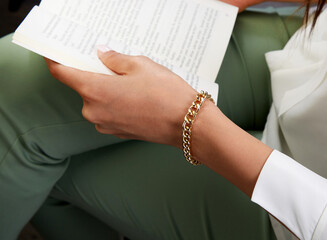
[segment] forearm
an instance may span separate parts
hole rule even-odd
[[[272,151],[272,149],[248,134],[233,123],[212,103],[206,102],[197,116],[193,126],[191,147],[194,158],[224,177],[231,182],[250,197],[251,197],[256,182],[261,170]]]

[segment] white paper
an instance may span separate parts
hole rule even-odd
[[[165,66],[181,76],[196,89],[200,86],[199,82],[206,81],[214,83],[229,40],[237,12],[236,8],[222,3],[210,0],[109,0],[43,0],[39,7],[35,7],[17,30],[14,36],[14,42],[35,52],[65,65],[83,70],[107,74],[113,74],[97,58],[95,49],[97,45],[105,45],[119,52],[132,55],[144,55]],[[218,88],[213,84],[202,84],[210,89],[203,89],[214,95]]]

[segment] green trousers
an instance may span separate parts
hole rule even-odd
[[[82,101],[78,94],[53,78],[49,73],[43,58],[11,43],[11,35],[0,39],[0,240],[14,240],[22,228],[39,209],[33,221],[46,240],[85,239],[119,239],[118,232],[134,240],[185,239],[189,240],[220,239],[224,240],[233,239],[265,240],[275,238],[267,214],[231,184],[217,174],[204,166],[194,167],[186,162],[180,150],[167,146],[138,141],[123,141],[113,136],[97,133],[93,125],[83,119],[81,113]],[[277,14],[246,12],[239,16],[217,81],[220,85],[219,106],[225,114],[240,126],[254,134],[260,135],[265,123],[271,100],[268,70],[264,58],[264,52],[282,48],[300,24],[300,18],[286,18]],[[46,201],[50,193],[52,198]]]

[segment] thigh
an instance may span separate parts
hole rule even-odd
[[[49,197],[34,216],[31,222],[33,226],[37,226],[37,231],[42,237],[42,239],[49,240],[118,240],[122,240],[121,236],[119,233],[108,226],[103,222],[97,219],[81,209],[67,202]]]
[[[224,179],[204,166],[195,167],[186,162],[180,151],[168,146],[142,142],[132,141],[93,151],[74,157],[67,171],[54,188],[53,196],[70,202],[88,212],[133,240],[176,239],[204,239],[246,239],[257,240],[274,239],[268,217],[264,210],[254,204],[240,191]]]
[[[245,130],[263,130],[271,104],[271,96],[270,75],[268,67],[265,60],[265,53],[269,51],[278,50],[282,49],[296,30],[302,25],[302,19],[297,16],[286,17],[277,13],[281,11],[291,13],[296,10],[288,8],[284,9],[270,9],[269,13],[248,11],[243,13],[238,16],[222,65],[216,80],[220,87],[218,103],[219,108],[233,121]]]
[[[36,144],[39,149],[49,156],[59,159],[65,158],[78,153],[120,141],[119,139],[113,136],[98,134],[93,125],[87,122],[81,115],[82,101],[78,94],[52,77],[49,72],[43,58],[16,45],[11,42],[11,35],[0,39],[0,70],[1,74],[0,81],[0,120],[1,132],[0,139],[1,143],[0,152],[0,160],[7,151],[7,150],[19,137],[30,143]]]
[[[0,156],[0,238],[6,240],[15,239],[20,230],[33,215],[45,199],[55,183],[62,175],[69,163],[69,156],[114,143],[122,141],[114,136],[98,134],[94,126],[83,119],[81,114],[82,102],[77,94],[51,77],[44,62],[43,58],[11,43],[11,36],[0,39]]]

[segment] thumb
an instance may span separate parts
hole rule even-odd
[[[98,56],[99,58],[106,67],[118,74],[123,75],[127,74],[133,71],[134,67],[135,67],[135,63],[132,56],[122,54],[114,51],[105,46],[101,45],[97,47]]]

